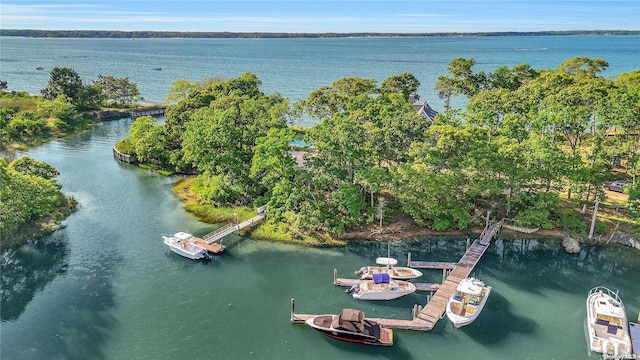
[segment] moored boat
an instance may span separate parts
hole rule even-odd
[[[486,285],[483,281],[473,278],[466,278],[461,281],[456,290],[447,303],[446,312],[447,316],[454,325],[458,328],[472,323],[479,315],[485,305],[492,288]]]
[[[340,314],[335,315],[331,314],[323,315],[317,315],[308,319],[305,323],[323,334],[331,338],[349,342],[374,345],[390,346],[393,345],[393,333],[391,329],[383,327],[376,321],[365,319],[364,312],[358,310],[346,308],[342,310]]]
[[[624,305],[618,294],[603,286],[597,286],[590,290],[586,301],[588,340],[590,349],[595,352],[602,353],[604,358],[627,359],[633,357],[632,345],[629,333],[629,326]]]
[[[416,291],[416,288],[414,284],[410,282],[401,280],[391,280],[389,274],[383,273],[379,274],[373,274],[371,280],[364,280],[359,284],[355,285],[346,291],[347,293],[351,293],[354,298],[362,300],[392,300],[412,293]]]
[[[179,232],[171,236],[163,236],[164,243],[169,246],[169,247],[173,252],[190,259],[209,259],[210,255],[206,249],[195,242],[195,237],[191,234],[184,232]]]
[[[419,277],[423,275],[419,270],[407,267],[397,267],[397,260],[389,257],[377,257],[376,262],[377,266],[366,266],[353,273],[357,276],[360,276],[361,280],[372,279],[373,274],[385,273],[389,274],[392,279],[403,280],[411,280]]]

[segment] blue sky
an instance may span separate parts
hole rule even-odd
[[[143,30],[166,31],[293,32],[311,33],[322,32],[390,32],[413,33],[446,32],[575,30],[640,30],[640,0],[614,1],[593,1],[587,0],[553,1],[502,0],[376,1],[329,0],[325,1],[226,1],[204,0],[195,1],[157,0],[130,0],[126,1],[104,0],[0,0],[0,29],[82,30],[121,30],[126,31]]]

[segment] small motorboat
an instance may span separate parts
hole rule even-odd
[[[357,276],[360,276],[361,280],[372,279],[373,274],[386,273],[390,275],[391,279],[404,280],[411,280],[419,277],[423,275],[419,270],[407,267],[397,267],[397,260],[389,257],[377,257],[376,262],[377,266],[366,266],[353,273]]]
[[[595,352],[602,353],[604,358],[624,359],[633,358],[632,344],[629,333],[629,326],[624,305],[617,293],[603,286],[598,286],[590,290],[586,302],[588,338],[590,349]]]
[[[491,286],[486,286],[484,282],[474,278],[466,278],[461,281],[456,290],[447,303],[446,314],[453,324],[458,328],[472,323],[479,315],[485,305],[491,290]]]
[[[306,324],[323,334],[331,338],[344,341],[356,343],[375,345],[389,346],[393,345],[393,334],[392,329],[382,327],[378,322],[371,320],[365,318],[364,312],[358,310],[346,308],[342,310],[340,314],[336,315],[317,315],[306,320]]]
[[[385,273],[380,273],[378,274],[373,274],[371,280],[364,280],[358,284],[346,290],[347,293],[351,293],[354,298],[362,300],[392,300],[412,293],[416,291],[416,286],[411,282],[400,280],[391,280],[389,274]]]
[[[206,248],[199,245],[195,242],[195,238],[192,234],[185,232],[179,232],[171,236],[163,236],[164,242],[173,252],[190,259],[210,259],[210,256]]]
[[[41,66],[39,66],[34,69],[38,70],[42,70],[45,68]]]

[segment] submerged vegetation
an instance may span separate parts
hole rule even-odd
[[[260,89],[261,81],[251,72],[234,79],[210,79],[200,82],[177,81],[170,93],[172,104],[166,110],[166,123],[158,124],[151,118],[137,118],[130,130],[130,136],[119,143],[119,150],[132,149],[139,159],[176,172],[198,174],[189,187],[198,205],[221,208],[254,207],[266,204],[269,212],[265,229],[290,239],[339,237],[356,229],[382,230],[383,225],[408,216],[415,225],[439,231],[465,231],[484,224],[488,210],[492,218],[510,217],[520,225],[545,229],[560,228],[577,235],[588,233],[589,215],[579,210],[596,199],[606,203],[602,183],[620,177],[629,177],[634,184],[638,168],[638,121],[640,117],[640,71],[627,72],[612,80],[600,76],[608,66],[605,60],[579,57],[566,60],[557,69],[534,69],[524,63],[513,68],[499,67],[493,73],[474,72],[474,59],[455,58],[435,85],[448,107],[433,120],[416,113],[408,99],[421,86],[412,74],[393,75],[379,84],[374,80],[354,77],[341,78],[312,92],[307,98],[291,105],[278,94],[266,95]],[[294,131],[294,123],[305,116],[319,120],[312,128]],[[449,109],[449,99],[456,96],[467,97],[465,109]],[[310,146],[296,149],[289,144],[297,138]],[[595,228],[596,234],[611,231],[603,221]],[[628,224],[635,230],[637,222],[632,219]]]

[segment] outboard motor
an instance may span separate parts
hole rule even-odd
[[[346,290],[345,289],[345,293],[350,294],[351,294],[356,291],[359,290],[359,285],[357,284],[352,286]]]
[[[368,269],[366,266],[354,272],[354,275],[359,276],[364,274]]]

